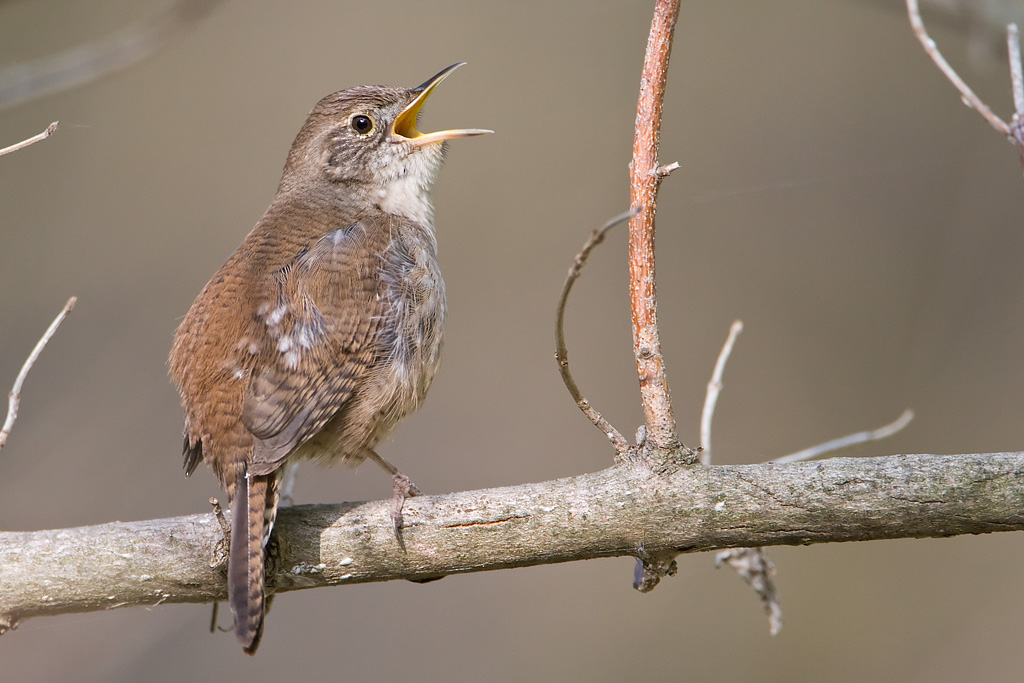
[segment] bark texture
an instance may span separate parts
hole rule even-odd
[[[623,464],[591,474],[539,483],[408,499],[405,508],[405,553],[398,547],[391,526],[389,501],[297,506],[281,510],[268,553],[268,586],[274,592],[331,585],[400,579],[420,580],[451,574],[626,555],[644,558],[725,548],[948,536],[1024,529],[1024,453],[943,456],[903,455],[875,458],[839,458],[817,462],[686,468],[658,474],[639,464]],[[28,617],[172,602],[209,602],[226,598],[226,539],[217,518],[211,513],[174,518],[46,531],[0,533],[0,633]]]

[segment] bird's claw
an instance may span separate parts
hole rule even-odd
[[[397,541],[404,552],[405,545],[402,533],[404,526],[403,508],[405,500],[410,497],[422,495],[420,489],[405,475],[398,472],[392,475],[394,487],[394,494],[392,498],[390,514],[394,533]]]

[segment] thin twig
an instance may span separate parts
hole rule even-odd
[[[651,172],[659,178],[663,178],[669,176],[673,171],[677,170],[680,166],[679,162],[674,162],[670,164],[658,167]]]
[[[907,426],[915,415],[911,409],[906,409],[896,421],[874,430],[859,432],[835,439],[770,461],[776,464],[780,464],[804,461],[815,458],[827,453],[870,441],[886,438],[898,432]]]
[[[1022,158],[1022,164],[1024,164],[1024,69],[1022,69],[1021,51],[1018,27],[1014,22],[1007,26],[1008,55],[1011,74],[1011,82],[1015,111],[1011,119],[1011,135],[1020,149]]]
[[[774,582],[775,568],[763,548],[735,548],[718,553],[715,560],[716,568],[726,563],[739,574],[758,594],[769,620],[770,635],[775,636],[781,631],[783,621],[779,598]]]
[[[57,130],[59,122],[55,121],[50,124],[44,131],[27,139],[4,148],[0,150],[0,156],[8,154],[50,137]]]
[[[937,48],[934,40],[930,38],[925,29],[921,16],[917,0],[906,0],[909,19],[914,33],[931,59],[960,93],[965,104],[979,112],[994,129],[1013,140],[1008,124],[994,114],[988,106],[973,92],[948,63]]]
[[[630,264],[630,293],[634,346],[647,434],[647,451],[671,451],[680,447],[669,392],[669,388],[657,324],[654,254],[654,221],[657,190],[664,175],[659,173],[658,150],[668,64],[680,0],[657,0],[645,55],[637,111],[635,137],[631,165],[631,205],[644,207],[630,222],[629,256]],[[696,462],[696,457],[689,453],[684,462]]]
[[[717,554],[715,561],[716,568],[726,564],[731,568],[753,588],[760,598],[764,609],[769,619],[770,635],[777,635],[781,629],[783,621],[780,603],[774,580],[774,566],[763,548],[735,548]],[[708,384],[701,422],[701,438],[702,448],[699,459],[703,465],[709,466],[711,459],[711,426],[718,398],[723,387],[722,378],[725,366],[730,356],[736,340],[743,327],[742,321],[736,320],[731,326],[727,339],[720,352],[714,368],[712,377]]]
[[[707,386],[706,395],[702,413],[700,430],[702,450],[700,456],[701,463],[706,466],[710,464],[711,456],[711,427],[714,413],[719,395],[723,387],[722,378],[725,366],[731,354],[736,339],[743,328],[743,321],[737,320],[732,324],[726,341],[721,350],[713,370],[713,375]]]
[[[628,211],[613,218],[601,228],[594,231],[575,258],[564,283],[556,314],[556,359],[563,382],[578,406],[591,422],[605,433],[619,456],[626,452],[629,446],[622,434],[603,417],[590,403],[582,393],[575,382],[569,369],[568,354],[564,333],[564,318],[568,297],[573,285],[580,275],[592,249],[602,242],[607,232],[617,225],[635,216],[641,207],[634,207]]]
[[[763,547],[733,549],[717,554],[716,559],[716,567],[725,563],[735,570],[757,593],[768,616],[771,636],[777,635],[783,626],[782,613],[779,599],[774,580],[774,567]],[[771,461],[777,464],[796,462],[813,458],[826,453],[867,441],[876,440],[888,437],[903,429],[913,418],[913,412],[908,409],[894,422],[875,430],[863,432],[839,438],[811,448]],[[709,384],[709,395],[712,388]],[[723,348],[723,355],[727,355]]]
[[[99,40],[30,62],[19,64],[0,70],[0,109],[83,84],[117,70],[127,67],[151,54],[180,32],[196,24],[209,13],[222,0],[178,0],[164,11],[136,22]]]
[[[0,433],[0,449],[5,444],[17,417],[23,383],[29,371],[37,360],[43,349],[55,333],[58,327],[73,308],[77,301],[77,297],[71,297],[40,339],[26,360],[18,374],[9,395],[9,405],[6,418]]]
[[[1016,115],[1018,117],[1024,116],[1024,71],[1022,71],[1021,51],[1018,27],[1014,22],[1007,26],[1007,36],[1009,63],[1010,67],[1012,91]]]

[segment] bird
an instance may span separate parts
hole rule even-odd
[[[305,459],[356,465],[371,458],[393,475],[395,491],[390,514],[401,543],[402,502],[419,491],[373,448],[423,402],[439,364],[447,308],[444,284],[439,267],[430,190],[445,156],[447,140],[493,132],[481,129],[455,129],[423,134],[415,128],[421,109],[434,88],[465,62],[444,69],[418,87],[360,86],[329,94],[315,105],[290,148],[276,194],[263,216],[199,294],[176,330],[169,360],[170,375],[179,392],[184,414],[184,468],[187,476],[205,461],[227,492],[231,525],[226,588],[238,638],[247,654],[255,654],[262,636],[266,606],[265,551],[275,520],[283,465]]]

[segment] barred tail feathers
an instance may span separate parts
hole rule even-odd
[[[263,630],[266,598],[265,591],[265,536],[269,536],[269,525],[266,516],[268,504],[268,481],[271,476],[247,476],[235,486],[235,496],[232,505],[231,541],[229,554],[228,581],[229,603],[235,619],[235,633],[247,654],[254,654],[259,645]],[[276,496],[271,508],[276,508]],[[276,495],[276,487],[271,487]]]

